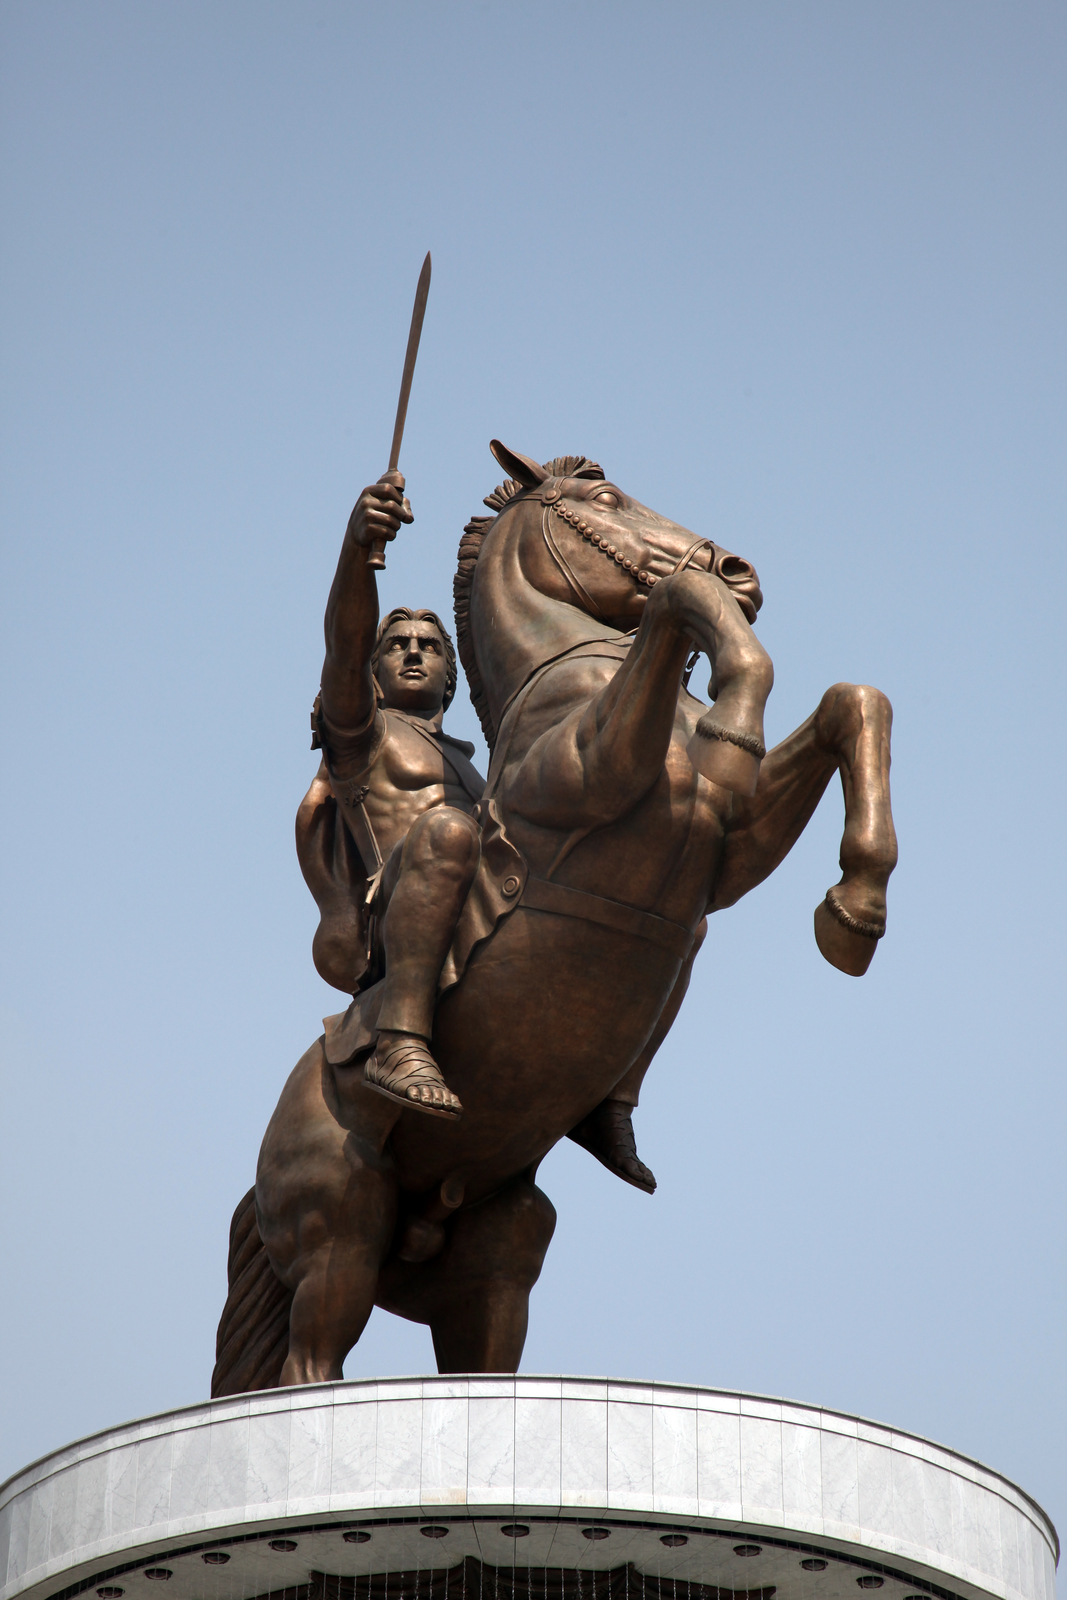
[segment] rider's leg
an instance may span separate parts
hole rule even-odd
[[[447,1242],[440,1253],[424,1265],[410,1266],[393,1258],[381,1276],[378,1304],[401,1315],[430,1325],[440,1372],[516,1372],[520,1361],[527,1331],[529,1294],[538,1277],[555,1227],[555,1208],[527,1174],[520,1174],[492,1197],[458,1214],[449,1225]]]
[[[378,1022],[379,1035],[375,1053],[367,1067],[366,1083],[406,1105],[440,1115],[457,1115],[463,1108],[446,1086],[429,1050],[438,980],[466,896],[478,867],[481,847],[477,825],[468,814],[444,805],[424,814],[412,827],[404,842],[383,922],[386,973]]]
[[[694,960],[708,932],[705,918],[698,928],[693,945],[646,1046],[606,1098],[569,1133],[569,1137],[591,1153],[614,1174],[650,1194],[655,1191],[656,1181],[652,1171],[638,1158],[631,1116],[639,1101],[639,1093],[645,1074],[676,1019],[689,985]]]

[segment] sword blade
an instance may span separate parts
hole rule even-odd
[[[389,470],[397,470],[411,386],[421,335],[431,277],[431,254],[427,252],[420,274],[417,286],[405,358],[389,462]]]

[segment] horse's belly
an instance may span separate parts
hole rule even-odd
[[[435,1055],[448,1082],[464,1104],[464,1117],[454,1126],[416,1114],[403,1115],[390,1140],[404,1189],[422,1190],[460,1168],[471,1199],[536,1161],[611,1091],[644,1046],[678,977],[681,960],[647,941],[574,918],[519,908],[472,959],[460,986],[440,1003],[435,1028]]]

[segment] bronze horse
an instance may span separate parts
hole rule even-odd
[[[492,444],[510,479],[485,501],[494,515],[467,524],[455,583],[458,646],[493,757],[480,815],[490,917],[454,963],[436,1010],[432,1052],[466,1111],[455,1124],[401,1109],[361,1084],[369,1044],[368,991],[305,1054],[289,1078],[264,1138],[255,1189],[238,1208],[231,1233],[230,1292],[220,1329],[213,1393],[337,1379],[375,1304],[430,1327],[440,1371],[515,1372],[525,1343],[529,1298],[553,1232],[555,1211],[533,1179],[543,1156],[601,1102],[637,1058],[652,1054],[676,1017],[709,914],[731,905],[775,869],[801,834],[835,770],[842,772],[845,808],[840,880],[815,911],[815,935],[825,959],[854,976],[866,971],[885,926],[885,889],[897,856],[889,799],[891,705],[878,689],[837,683],[797,732],[764,755],[762,716],[774,671],[752,628],[762,597],[751,565],[637,503],[581,456],[540,465]],[[710,658],[712,711],[687,692],[695,651]]]

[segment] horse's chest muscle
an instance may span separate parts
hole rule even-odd
[[[686,856],[707,857],[712,868],[723,837],[722,819],[716,802],[719,792],[695,771],[680,740],[676,738],[671,744],[660,776],[644,801],[636,808],[633,819],[638,829],[661,837],[663,847],[677,859],[680,853]]]
[[[690,926],[703,915],[717,869],[724,836],[720,803],[726,795],[698,776],[685,752],[687,737],[680,733],[674,737],[657,779],[634,806],[615,821],[575,835],[567,842],[562,863],[551,874],[568,886],[619,899]],[[513,818],[515,842],[526,852],[534,871],[543,873],[558,856],[563,837],[530,826]]]

